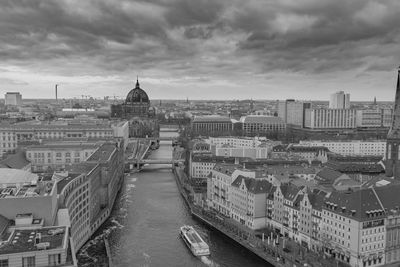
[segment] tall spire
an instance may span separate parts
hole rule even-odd
[[[398,69],[396,91],[392,122],[390,129],[387,136],[386,157],[385,167],[386,176],[395,178],[400,180],[400,66]]]
[[[399,65],[398,70],[397,82],[395,99],[393,111],[393,117],[391,127],[389,131],[388,138],[391,137],[396,137],[400,138],[400,67]]]
[[[140,88],[138,79],[138,75],[137,77],[136,86],[135,88]]]

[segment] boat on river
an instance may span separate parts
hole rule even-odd
[[[180,234],[185,243],[191,251],[195,256],[203,256],[210,255],[210,252],[209,247],[207,244],[200,236],[195,230],[192,226],[185,225],[180,228]]]

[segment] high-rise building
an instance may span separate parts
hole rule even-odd
[[[7,92],[5,95],[5,105],[18,106],[22,105],[22,95],[18,92]]]
[[[280,117],[283,121],[285,123],[289,125],[302,128],[303,126],[304,128],[304,120],[305,110],[311,108],[311,102],[296,101],[292,99],[288,99],[284,101],[280,101],[278,105],[278,117]]]
[[[332,109],[349,109],[350,107],[350,94],[345,94],[344,91],[338,91],[330,96],[329,108]]]
[[[386,164],[386,176],[398,178],[400,177],[400,155],[399,151],[400,147],[400,67],[398,70],[398,75],[394,107],[393,114],[392,124],[387,136]]]

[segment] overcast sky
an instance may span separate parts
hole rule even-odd
[[[0,0],[0,95],[8,91],[20,91],[24,98],[54,98],[54,84],[59,83],[59,97],[66,98],[87,95],[98,97],[106,95],[125,96],[134,85],[137,74],[143,88],[151,98],[186,99],[283,99],[287,98],[328,100],[330,94],[338,90],[343,90],[351,94],[352,100],[388,100],[394,99],[397,68],[400,64],[400,0],[178,0],[145,0],[141,1],[117,0],[83,0]]]

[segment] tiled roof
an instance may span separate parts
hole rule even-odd
[[[268,180],[262,179],[250,178],[240,175],[233,181],[232,186],[239,188],[242,183],[243,179],[244,180],[246,187],[248,191],[254,194],[259,194],[266,193],[270,191],[272,187],[272,184],[267,181]]]
[[[369,164],[361,163],[351,163],[334,161],[330,161],[325,164],[325,165],[331,168],[344,173],[382,173],[385,171],[383,167],[380,163],[373,163]]]
[[[2,235],[7,228],[10,223],[10,221],[5,217],[0,214],[0,239]]]
[[[294,201],[295,201],[298,194],[304,187],[303,186],[299,187],[293,184],[289,183],[286,183],[281,185],[281,189],[282,193],[286,199],[293,202]]]
[[[330,194],[325,200],[324,210],[326,209],[337,214],[360,221],[363,221],[377,219],[381,219],[385,217],[384,210],[375,194],[371,188],[355,191],[341,192],[335,191]]]
[[[324,204],[324,201],[327,194],[326,192],[316,189],[309,193],[308,192],[308,197],[313,208],[314,209],[321,211]]]
[[[380,200],[383,206],[387,212],[396,214],[400,213],[400,184],[395,184],[397,185],[392,185],[380,187],[374,187],[374,189]]]
[[[288,151],[293,152],[299,152],[297,153],[306,152],[314,152],[316,153],[320,151],[324,151],[329,152],[329,149],[325,147],[321,146],[313,146],[315,147],[307,146],[290,146],[288,149]]]
[[[377,162],[381,161],[383,157],[381,156],[367,155],[369,156],[344,156],[339,154],[335,154],[331,153],[333,154],[329,154],[328,159],[331,160],[335,161],[340,162],[357,163],[355,162],[362,163],[373,162]]]
[[[241,165],[236,164],[224,163],[217,163],[214,167],[214,169],[213,170],[230,175],[237,169],[242,167],[241,166]]]
[[[338,178],[343,175],[342,173],[332,169],[324,167],[320,172],[319,171],[314,179],[321,183],[326,183],[333,184],[334,181]]]

